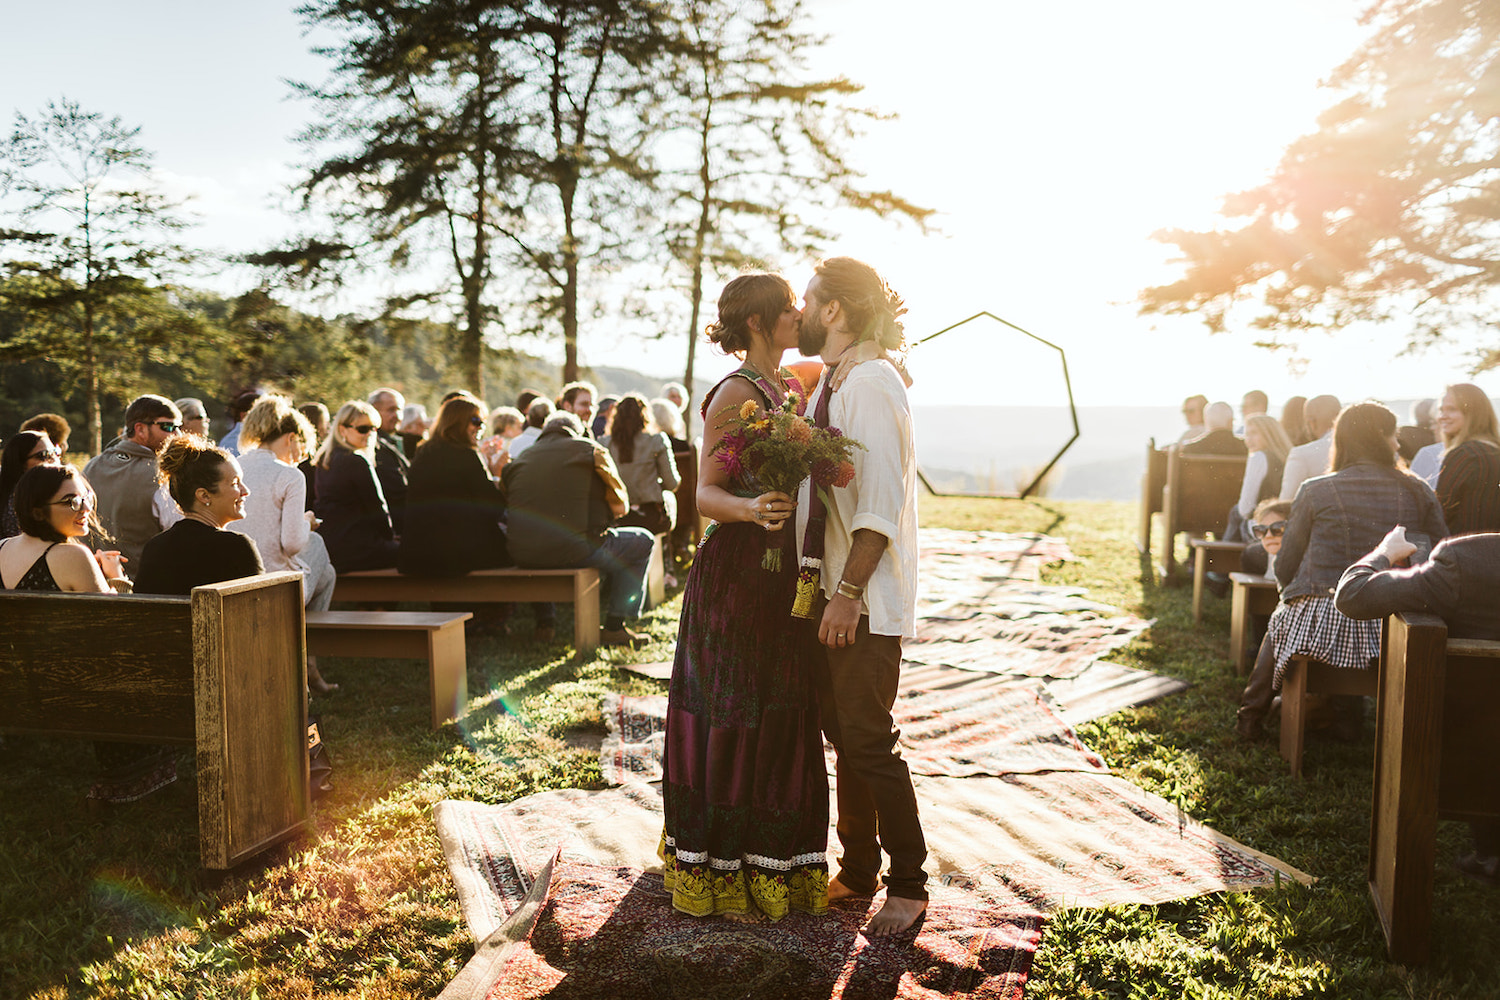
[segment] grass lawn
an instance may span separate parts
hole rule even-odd
[[[601,787],[598,761],[574,736],[603,730],[597,704],[604,691],[660,692],[664,686],[617,669],[611,656],[666,657],[675,633],[675,601],[645,622],[658,645],[637,654],[605,653],[586,663],[528,641],[529,612],[517,612],[519,638],[471,640],[468,724],[428,731],[425,671],[408,661],[326,660],[324,671],[344,689],[313,704],[336,762],[336,794],[316,807],[316,833],[214,883],[197,873],[196,801],[191,775],[162,793],[94,820],[83,807],[94,766],[89,744],[7,737],[0,757],[0,997],[433,997],[473,954],[431,821],[431,807],[444,797],[499,802],[554,787]],[[1132,504],[1049,501],[1038,503],[923,498],[924,524],[965,529],[1043,531],[1067,538],[1080,560],[1044,572],[1044,582],[1087,586],[1092,596],[1158,621],[1152,631],[1112,659],[1193,681],[1185,693],[1086,725],[1079,734],[1121,773],[1229,835],[1320,878],[1314,886],[1206,896],[1163,905],[1065,911],[1048,924],[1027,997],[1354,997],[1491,998],[1500,996],[1500,893],[1457,877],[1447,863],[1466,843],[1465,827],[1441,823],[1431,965],[1416,970],[1390,965],[1365,889],[1372,736],[1353,746],[1309,740],[1303,781],[1292,782],[1270,739],[1246,747],[1230,731],[1239,685],[1227,661],[1228,602],[1212,603],[1201,628],[1191,626],[1190,589],[1142,586],[1134,543],[1135,508]]]

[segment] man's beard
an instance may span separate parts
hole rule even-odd
[[[798,350],[804,357],[812,357],[820,354],[827,341],[828,331],[826,327],[817,316],[804,314],[799,325],[798,340]]]

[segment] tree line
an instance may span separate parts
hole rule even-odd
[[[480,392],[518,381],[524,358],[507,348],[513,338],[541,335],[563,343],[562,382],[580,377],[579,330],[590,320],[676,326],[686,334],[685,384],[691,386],[706,289],[744,267],[809,256],[830,239],[830,209],[847,207],[924,226],[932,210],[863,184],[846,151],[859,130],[885,116],[852,103],[861,87],[844,77],[810,77],[807,57],[821,45],[801,0],[309,0],[297,9],[307,27],[335,40],[317,50],[329,68],[324,80],[292,84],[312,120],[299,136],[298,208],[284,241],[240,258],[259,270],[255,287],[228,299],[191,290],[185,280],[206,256],[187,242],[188,215],[158,192],[138,128],[62,99],[33,114],[18,110],[10,136],[0,143],[0,353],[6,386],[40,402],[39,386],[56,386],[54,401],[81,409],[95,451],[103,438],[102,402],[176,384],[233,388],[270,382],[306,398],[340,399],[375,382],[399,381],[392,367]],[[324,319],[285,307],[285,292],[348,287],[374,275],[397,277],[399,290],[366,315]]]

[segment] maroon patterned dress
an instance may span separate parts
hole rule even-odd
[[[665,878],[676,909],[695,916],[761,912],[775,921],[791,910],[821,915],[827,908],[828,785],[819,716],[810,670],[813,637],[805,624],[789,617],[796,584],[795,531],[788,528],[770,534],[753,522],[713,524],[705,535],[687,581],[669,697],[663,781]],[[780,406],[787,391],[743,367],[729,377],[749,378],[770,406]],[[782,535],[782,570],[774,573],[761,566],[771,534]],[[747,483],[735,482],[735,494],[751,497],[761,492]]]

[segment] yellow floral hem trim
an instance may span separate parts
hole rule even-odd
[[[783,875],[754,870],[747,881],[744,870],[724,873],[679,865],[674,855],[666,855],[664,850],[664,884],[671,893],[674,909],[697,918],[729,914],[744,915],[757,910],[775,923],[794,910],[816,916],[827,913],[829,876],[826,869],[803,867]]]

